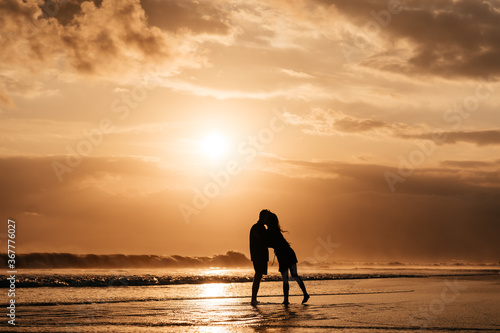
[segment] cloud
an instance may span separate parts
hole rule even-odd
[[[217,2],[199,1],[172,1],[150,0],[141,0],[141,5],[147,16],[149,25],[158,27],[163,30],[177,32],[184,30],[188,30],[197,34],[203,34],[226,35],[231,32],[231,27],[228,14],[222,7],[217,5]]]
[[[17,95],[22,96],[26,98],[34,98],[42,96],[52,96],[57,94],[60,92],[56,89],[45,89],[41,82],[34,81],[25,77],[13,78],[8,75],[0,75],[0,88],[3,87],[5,91],[9,91],[13,95]],[[11,100],[10,103],[5,103],[11,107],[14,105]],[[10,99],[6,94],[5,96]]]
[[[39,196],[42,198],[44,192],[53,194],[58,193],[64,193],[64,191],[73,188],[82,188],[89,179],[93,177],[105,176],[107,174],[111,174],[122,177],[127,176],[141,175],[147,178],[168,177],[168,171],[160,169],[156,162],[149,159],[137,157],[122,157],[86,158],[77,168],[73,168],[75,173],[67,177],[63,182],[59,182],[52,166],[52,162],[58,162],[66,165],[66,157],[56,156],[49,156],[45,157],[4,157],[0,158],[0,166],[3,171],[1,181],[2,186],[6,190],[3,195],[2,203],[5,209],[10,206],[10,210],[19,205],[10,199],[19,199],[19,203],[23,202],[26,197],[33,198]]]
[[[172,58],[173,41],[158,28],[148,27],[146,16],[138,1],[130,1],[116,2],[104,1],[99,8],[90,2],[82,3],[80,11],[75,15],[71,22],[59,30],[62,36],[60,42],[69,65],[74,68],[77,72],[85,74],[96,74],[111,71],[115,73],[127,66],[133,65],[135,68],[139,62],[150,63],[161,63]]]
[[[377,130],[390,131],[400,128],[405,128],[406,126],[402,124],[392,124],[381,120],[366,118],[357,118],[346,114],[340,111],[327,110],[320,108],[313,108],[310,112],[304,115],[293,114],[286,112],[284,116],[290,124],[304,127],[303,131],[306,133],[316,135],[331,135],[341,133],[360,133],[373,131]]]
[[[66,156],[48,156],[46,157],[0,157],[0,184],[4,190],[0,195],[0,210],[8,217],[19,219],[30,231],[25,233],[25,251],[52,251],[63,248],[70,252],[85,249],[89,251],[94,247],[97,252],[108,250],[116,252],[112,244],[121,243],[121,239],[131,241],[133,235],[119,230],[133,230],[140,226],[143,230],[156,228],[162,235],[163,241],[168,241],[167,226],[172,224],[179,214],[177,209],[179,191],[173,188],[178,187],[179,176],[168,169],[161,168],[156,160],[137,157],[88,157],[59,183],[52,167],[53,162],[66,163]],[[108,242],[100,238],[98,228],[109,236]],[[123,243],[120,247],[129,251],[135,246]]]
[[[486,168],[498,168],[499,165],[500,167],[500,160],[488,161],[463,160],[459,161],[447,160],[448,161],[443,161],[442,160],[441,165],[445,167],[450,167],[467,169]]]
[[[45,0],[39,5],[43,13],[43,17],[47,19],[48,18],[52,17],[56,19],[63,25],[67,25],[73,20],[74,16],[80,12],[81,10],[82,3],[87,2],[92,2],[97,7],[101,7],[103,0]]]
[[[326,183],[322,191],[330,192],[329,187],[335,188],[339,192],[344,194],[361,192],[392,193],[384,177],[386,170],[398,174],[397,168],[388,166],[364,163],[360,164],[331,161],[309,161],[284,159],[271,156],[260,157],[260,161],[267,171],[272,172],[294,178],[308,178],[327,179],[330,184]],[[466,196],[475,193],[489,193],[495,196],[500,196],[499,175],[489,169],[466,170],[462,168],[442,167],[444,168],[422,168],[416,169],[414,174],[401,184],[397,191],[401,194],[420,195],[440,195],[445,196],[462,195]]]
[[[250,99],[261,99],[263,100],[286,94],[286,91],[266,91],[260,90],[252,91],[248,91],[232,89],[218,89],[201,85],[180,79],[172,78],[168,78],[162,81],[162,86],[170,88],[176,91],[184,92],[190,94],[200,96],[210,96],[215,98],[224,100],[225,99],[241,98]]]
[[[123,82],[141,75],[149,68],[154,65],[157,70],[165,74],[173,73],[184,67],[199,67],[205,63],[204,55],[198,54],[199,44],[205,41],[228,43],[231,39],[232,31],[223,13],[209,2],[178,2],[149,0],[101,1],[51,1],[43,4],[33,1],[7,0],[0,3],[0,9],[3,13],[0,28],[4,32],[0,40],[0,61],[3,68],[9,69],[9,79],[16,81],[23,77],[23,73],[54,74],[62,78],[74,76],[96,77],[106,80]],[[2,103],[9,105],[9,99],[3,96]],[[7,94],[17,90],[6,88]]]
[[[0,88],[0,105],[3,105],[9,107],[13,107],[14,105],[13,101],[12,100],[5,90]]]
[[[436,134],[432,133],[410,134],[398,134],[399,137],[407,139],[414,139],[433,140],[437,144],[456,144],[460,142],[472,143],[478,146],[496,145],[500,144],[500,130],[479,130],[477,131],[454,131],[439,133],[440,140],[434,140]]]
[[[62,183],[58,182],[50,166],[53,161],[64,161],[63,157],[17,157],[0,159],[1,211],[23,222],[23,251],[94,253],[168,253],[211,252],[230,247],[247,251],[246,235],[252,222],[233,223],[256,216],[263,205],[278,213],[289,233],[288,237],[302,258],[312,253],[317,235],[333,235],[332,240],[342,242],[335,258],[394,259],[457,259],[490,260],[496,258],[499,248],[497,241],[500,191],[499,177],[492,170],[449,168],[419,169],[391,194],[383,175],[388,169],[397,172],[394,168],[381,165],[347,163],[332,161],[310,161],[283,159],[268,156],[259,158],[259,163],[268,165],[267,170],[252,168],[234,178],[223,194],[211,200],[209,208],[190,226],[183,222],[177,206],[180,202],[190,202],[194,192],[182,189],[192,182],[177,172],[159,167],[159,161],[140,158],[110,157],[88,158]],[[304,224],[304,219],[315,222]],[[137,238],[138,227],[142,237]],[[213,237],[207,242],[207,233]]]
[[[306,73],[293,70],[289,69],[281,69],[281,72],[286,74],[292,77],[299,78],[312,78],[314,77]]]
[[[382,120],[369,118],[360,118],[348,115],[340,111],[336,111],[319,108],[314,108],[308,113],[303,115],[286,112],[284,116],[290,124],[298,126],[303,128],[303,132],[308,134],[325,136],[345,133],[356,134],[371,136],[375,134],[408,140],[416,139],[421,140],[430,140],[439,145],[449,144],[470,143],[480,146],[496,145],[500,144],[500,130],[455,131],[443,131],[436,133],[430,131],[426,125],[412,124],[407,124],[400,122],[387,122]]]
[[[325,90],[310,84],[305,84],[285,86],[274,86],[272,81],[268,89],[264,89],[260,87],[233,87],[237,84],[231,81],[224,82],[227,87],[221,88],[214,88],[209,84],[201,84],[187,80],[172,77],[163,79],[160,84],[173,90],[199,96],[210,96],[220,100],[229,99],[247,99],[264,100],[279,97],[284,97],[293,100],[309,100],[315,98],[326,96]]]
[[[396,1],[397,5],[391,14],[387,9],[390,3],[385,0],[362,1],[316,0],[319,4],[333,7],[349,23],[359,28],[343,41],[356,48],[358,52],[370,57],[360,64],[386,71],[393,71],[410,75],[415,74],[438,76],[449,78],[462,77],[470,77],[476,79],[479,75],[500,74],[500,46],[498,42],[500,35],[500,13],[498,1],[485,1],[449,0],[428,2],[416,1]],[[403,56],[396,54],[404,50]]]
[[[385,171],[398,172],[396,168],[382,165],[348,163],[333,161],[310,161],[283,159],[267,156],[259,161],[267,166],[266,171],[260,177],[260,182],[253,185],[261,187],[264,182],[269,189],[276,189],[275,195],[280,195],[287,203],[280,203],[271,199],[268,207],[278,206],[278,215],[285,215],[286,227],[294,220],[298,222],[290,236],[307,234],[332,235],[332,239],[342,244],[335,254],[336,258],[355,253],[365,259],[372,257],[401,258],[417,258],[421,260],[438,260],[446,258],[479,258],[495,260],[495,251],[500,249],[495,238],[489,233],[499,231],[498,218],[500,211],[497,203],[500,198],[500,184],[498,172],[482,170],[466,170],[454,168],[419,168],[403,183],[398,184],[397,192],[391,192],[384,178]],[[315,221],[301,227],[304,218]],[[295,204],[300,205],[299,209],[293,209]],[[286,189],[283,193],[277,189]]]
[[[335,127],[339,130],[343,132],[361,132],[368,131],[379,128],[384,128],[388,126],[388,124],[384,122],[379,120],[367,119],[360,120],[349,117],[345,117],[340,119],[335,122]]]

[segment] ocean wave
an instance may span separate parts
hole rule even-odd
[[[121,254],[109,255],[83,254],[59,253],[38,253],[20,254],[16,256],[16,267],[25,269],[52,268],[184,268],[188,267],[193,268],[216,267],[251,267],[251,262],[244,254],[233,251],[229,251],[225,254],[221,254],[210,257],[196,257],[175,255],[171,256],[147,255],[125,255]],[[7,267],[7,254],[0,255],[0,267]]]
[[[59,287],[116,287],[139,286],[154,286],[188,284],[223,283],[236,283],[249,282],[253,281],[253,274],[249,272],[245,274],[231,274],[229,271],[224,274],[134,274],[129,275],[72,273],[68,274],[18,274],[16,277],[16,288]],[[479,270],[477,271],[459,271],[437,272],[433,271],[395,272],[388,271],[384,272],[360,273],[311,273],[301,274],[302,279],[307,281],[320,280],[374,279],[377,278],[418,278],[434,276],[463,276],[496,275],[500,273],[498,270]],[[264,277],[262,281],[281,281],[281,276],[277,274],[272,274]],[[7,276],[0,276],[0,288],[8,288],[10,283],[7,279]]]
[[[252,268],[251,261],[242,253],[234,251],[229,251],[225,254],[219,254],[211,256],[188,256],[174,255],[170,256],[152,255],[131,255],[117,254],[109,255],[61,253],[29,253],[16,255],[16,268],[27,269],[90,268],[203,268],[213,267],[230,268]],[[470,263],[459,261],[454,261],[447,263],[417,264],[413,263],[406,263],[395,261],[383,263],[379,262],[360,262],[340,261],[318,262],[307,260],[300,260],[301,267],[316,268],[345,267],[345,266],[361,268],[382,267],[399,267],[403,268],[412,267],[456,267],[481,267],[495,269],[500,268],[500,263]],[[0,267],[7,267],[7,254],[0,254]]]

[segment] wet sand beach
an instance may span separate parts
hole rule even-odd
[[[302,296],[296,283],[291,281],[291,304],[287,307],[282,304],[281,282],[277,281],[262,282],[259,294],[259,304],[255,307],[250,305],[251,284],[247,282],[241,283],[214,283],[159,286],[130,286],[99,288],[92,287],[74,288],[53,288],[47,287],[19,289],[16,327],[2,326],[6,331],[35,332],[281,332],[403,332],[424,330],[428,332],[451,332],[500,331],[500,278],[498,274],[473,276],[440,276],[405,278],[387,278],[305,281],[312,297],[306,305],[301,304]]]

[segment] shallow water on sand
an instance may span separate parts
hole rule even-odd
[[[259,294],[260,304],[254,307],[250,305],[251,283],[215,283],[156,286],[70,287],[58,288],[44,287],[19,289],[17,293],[16,327],[8,327],[7,323],[2,323],[2,329],[9,331],[40,332],[229,332],[324,332],[331,331],[354,332],[373,331],[396,332],[417,331],[421,328],[431,332],[441,332],[500,331],[500,296],[500,280],[498,275],[484,276],[460,276],[417,278],[400,278],[306,281],[307,289],[312,296],[307,305],[302,305],[300,290],[294,280],[290,281],[291,304],[287,307],[282,305],[282,284],[278,281],[262,282]]]

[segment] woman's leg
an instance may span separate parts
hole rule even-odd
[[[289,304],[289,299],[288,301],[289,295],[289,291],[288,272],[288,268],[286,271],[282,272],[281,271],[283,282],[283,286],[284,300],[282,304],[286,304],[285,305]]]
[[[295,264],[290,267],[291,276],[297,281],[297,282],[304,295],[304,297],[302,303],[306,303],[310,296],[309,295],[306,290],[306,288],[303,281],[297,272],[297,268],[296,264]]]

